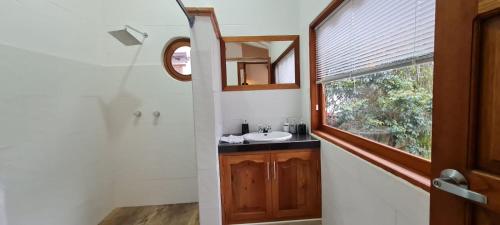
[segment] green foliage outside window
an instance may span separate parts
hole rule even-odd
[[[326,100],[327,124],[334,127],[365,137],[430,160],[431,153],[432,107],[433,63],[425,63],[371,74],[357,77],[333,81],[324,85]]]

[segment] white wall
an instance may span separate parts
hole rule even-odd
[[[156,0],[146,1],[124,0],[2,0],[0,4],[0,88],[0,186],[4,187],[6,215],[9,225],[83,225],[96,224],[111,209],[113,201],[115,206],[177,203],[197,200],[197,173],[195,156],[192,88],[190,82],[179,82],[166,75],[161,63],[162,48],[174,36],[189,36],[189,27],[175,1]],[[279,91],[222,92],[220,104],[224,110],[224,133],[239,133],[241,120],[247,119],[255,131],[257,123],[272,123],[275,130],[288,117],[302,117],[309,120],[308,55],[308,24],[329,1],[281,0],[193,0],[184,2],[189,6],[211,6],[215,8],[223,36],[289,34],[301,33],[301,90]],[[374,221],[396,218],[399,224],[421,224],[428,216],[428,195],[392,175],[373,168],[368,163],[324,142],[323,155],[324,191],[324,206],[325,224],[364,224],[358,217],[366,216]],[[150,34],[144,45],[135,47],[125,47],[104,32],[120,28],[125,24],[134,25]],[[376,177],[385,182],[376,184],[394,192],[382,194],[362,185],[355,192],[369,197],[352,201],[360,204],[345,204],[339,195],[350,193],[343,184],[358,183]],[[213,179],[215,170],[206,170],[199,173],[199,179]],[[163,113],[159,120],[154,120],[151,114],[155,109]],[[144,116],[136,120],[131,114],[142,109]],[[382,217],[374,218],[372,208],[382,211]],[[362,170],[352,179],[342,174]],[[396,201],[394,197],[409,197],[411,201]],[[358,206],[358,215],[348,214]],[[359,205],[377,205],[364,208]]]
[[[243,53],[242,44],[240,43],[229,42],[225,44],[226,50],[226,58],[239,58],[243,57]]]
[[[299,119],[302,117],[301,112],[301,94],[299,90],[266,90],[264,91],[225,92],[222,93],[223,124],[224,126],[224,133],[229,134],[236,134],[241,133],[241,125],[246,119],[249,124],[251,131],[257,131],[259,124],[270,124],[273,130],[282,130],[282,125],[286,120],[288,118],[295,118]]]
[[[4,188],[1,184],[0,186],[0,225],[7,225],[6,207],[5,202],[5,197]]]
[[[429,193],[393,175],[378,167],[373,165],[354,155],[326,141],[322,141],[321,145],[323,205],[323,224],[328,225],[421,225],[429,224]]]
[[[111,121],[113,158],[113,197],[115,206],[130,206],[168,204],[197,201],[197,176],[194,143],[192,83],[177,81],[167,74],[162,64],[162,56],[165,45],[174,37],[189,37],[189,27],[186,19],[175,1],[156,0],[150,1],[120,0],[106,0],[104,4],[104,20],[107,30],[120,29],[124,24],[129,24],[150,34],[142,46],[125,47],[109,35],[104,36],[105,52],[104,71],[109,80],[108,85],[112,97],[110,109],[114,115]],[[137,110],[142,111],[143,116],[137,120],[132,114]],[[162,114],[157,121],[151,114],[156,110]],[[191,1],[186,3],[205,5],[204,1]]]
[[[322,141],[321,145],[323,205],[323,224],[332,225],[424,225],[429,223],[429,193],[409,183],[326,141]],[[309,39],[309,23],[331,2],[327,0],[318,0],[313,4],[306,0],[300,0],[301,65],[302,100],[303,104],[302,113],[306,119],[310,121],[309,78],[309,51],[308,47]]]
[[[277,58],[282,55],[287,48],[294,42],[291,41],[278,41],[274,42],[271,42],[270,44],[269,53],[270,51],[271,62],[274,63]]]
[[[220,46],[214,30],[212,26],[210,17],[204,16],[197,16],[195,24],[191,30],[193,85],[194,117],[195,127],[195,143],[197,156],[198,182],[200,221],[200,225],[212,225],[221,224],[222,220],[221,215],[221,205],[219,177],[218,148],[218,141],[222,133],[221,92],[221,73]]]
[[[214,6],[221,30],[223,36],[266,35],[286,35],[299,33],[299,19],[297,15],[299,14],[298,0],[275,0],[271,1],[265,0],[236,0],[230,1],[216,0],[211,3]],[[222,92],[222,100],[224,133],[241,133],[241,124],[246,119],[249,123],[251,131],[256,131],[258,124],[271,124],[274,130],[281,130],[282,124],[287,118],[292,117],[299,119],[302,117],[302,110],[301,92],[298,88],[293,90],[250,91],[236,92]]]
[[[271,35],[286,34],[297,34],[299,17],[298,16],[299,9],[298,0],[248,0],[210,0],[209,4],[214,7],[220,27],[223,36]]]
[[[111,121],[114,162],[114,180],[113,191],[115,206],[125,206],[174,203],[197,201],[196,181],[197,177],[194,143],[193,106],[191,88],[191,82],[182,82],[172,79],[164,70],[162,64],[162,53],[165,45],[170,39],[180,36],[190,36],[186,19],[175,1],[156,0],[148,1],[120,0],[106,0],[104,4],[104,20],[107,30],[119,29],[126,23],[150,33],[143,46],[133,47],[124,47],[107,34],[104,38],[105,50],[104,70],[107,77],[111,96],[115,96],[110,109],[114,116]],[[258,0],[253,1],[241,0],[226,1],[222,0],[192,0],[183,2],[188,6],[200,7],[205,6],[214,7],[222,34],[228,36],[275,34],[298,34],[297,18],[298,8],[297,0],[278,0],[274,1]],[[260,120],[271,123],[278,116],[280,121],[289,116],[300,117],[300,101],[289,101],[293,105],[259,110],[247,117],[244,111],[234,110],[230,118],[244,118],[254,125]],[[226,93],[221,94],[222,104],[235,105],[223,99],[236,100],[239,104],[258,107],[284,102],[267,101],[271,95],[281,99],[300,98],[300,90],[279,92],[261,92],[261,98],[245,97],[245,93]],[[225,133],[240,127],[241,122],[231,119]],[[144,117],[136,120],[131,116],[135,110],[143,110]],[[154,123],[151,113],[156,110],[162,113],[160,120]],[[287,6],[288,9],[277,12],[271,8]],[[124,82],[123,91],[119,92],[121,80]],[[234,98],[240,95],[247,99],[238,100]]]
[[[100,63],[103,58],[101,41],[102,35],[102,8],[100,0],[75,1],[63,0],[2,0],[0,4],[0,71],[0,183],[6,199],[0,198],[0,212],[5,206],[8,225],[83,225],[96,224],[111,210],[109,165],[108,160],[108,129],[106,121],[104,95],[105,85],[99,80],[103,75]]]

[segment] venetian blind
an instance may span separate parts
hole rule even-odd
[[[347,0],[316,28],[316,44],[317,48],[316,57],[317,78],[318,82],[324,82],[386,70],[418,63],[433,61],[434,43],[435,11],[435,0]]]
[[[279,61],[275,67],[275,81],[277,84],[290,83],[295,83],[295,56],[294,51],[291,51]]]

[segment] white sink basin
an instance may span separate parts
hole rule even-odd
[[[267,133],[259,133],[253,132],[255,133],[250,133],[246,134],[243,136],[245,140],[250,141],[284,141],[289,139],[292,138],[292,134],[288,133],[289,132],[274,131],[273,132]]]

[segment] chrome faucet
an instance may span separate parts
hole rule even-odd
[[[271,125],[267,124],[265,125],[259,125],[258,128],[258,133],[268,133],[272,131]]]

